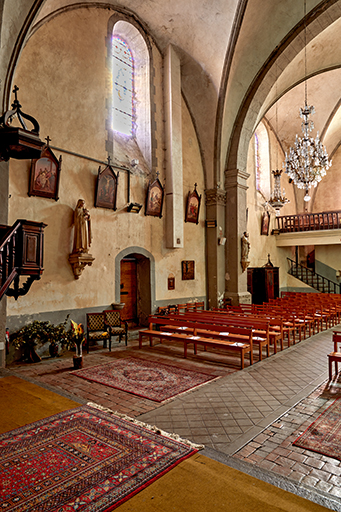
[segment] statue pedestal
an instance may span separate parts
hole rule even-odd
[[[91,266],[95,258],[90,254],[86,253],[72,253],[69,257],[69,263],[71,264],[75,279],[79,279],[80,276],[87,265]]]

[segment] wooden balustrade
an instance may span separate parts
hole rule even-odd
[[[280,233],[306,231],[311,231],[333,229],[341,229],[341,209],[336,211],[334,211],[315,213],[310,213],[294,215],[289,215],[276,217],[277,229]]]

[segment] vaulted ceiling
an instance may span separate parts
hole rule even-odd
[[[241,149],[245,153],[248,138],[264,116],[275,131],[285,151],[291,145],[295,134],[300,132],[299,107],[304,104],[305,54],[307,58],[308,92],[308,103],[316,106],[316,114],[313,119],[329,152],[333,153],[339,144],[341,117],[339,110],[340,94],[339,90],[341,55],[341,0],[306,0],[308,41],[306,55],[303,49],[304,28],[302,23],[304,0],[188,0],[143,0],[10,0],[3,0],[2,5],[2,52],[1,73],[6,69],[6,57],[4,51],[8,51],[7,62],[15,62],[15,46],[21,38],[21,44],[34,27],[54,16],[62,9],[97,6],[117,8],[134,13],[151,35],[162,52],[168,44],[174,45],[181,55],[183,72],[183,91],[197,125],[198,135],[206,157],[209,177],[208,186],[222,180],[222,172],[230,165],[242,166],[246,164],[237,158],[241,148],[230,146],[235,132],[244,132],[245,147]],[[285,56],[277,66],[276,57]],[[236,155],[229,165],[229,154]]]

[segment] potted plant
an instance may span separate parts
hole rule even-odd
[[[64,344],[67,333],[65,327],[67,319],[66,318],[65,322],[56,326],[47,321],[40,321],[36,320],[24,326],[18,331],[12,334],[11,338],[16,349],[20,349],[23,350],[23,356],[27,361],[32,363],[41,361],[41,358],[36,351],[37,345],[43,345],[48,342],[50,342],[49,351],[51,356],[55,356],[58,355],[58,351],[59,343]]]

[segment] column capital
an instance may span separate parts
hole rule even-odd
[[[222,189],[206,189],[205,192],[206,206],[213,206],[220,205],[224,206],[226,203],[226,191]]]
[[[250,174],[245,171],[246,170],[234,169],[229,169],[225,170],[225,188],[227,189],[232,188],[237,186],[246,190],[248,189],[246,182],[250,175]]]

